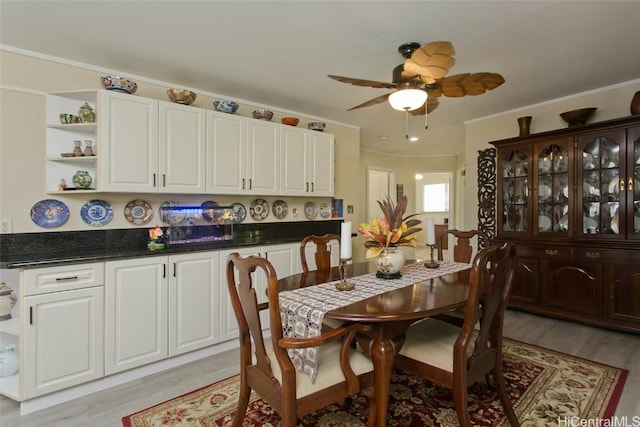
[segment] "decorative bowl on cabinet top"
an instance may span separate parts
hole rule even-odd
[[[299,124],[299,119],[295,117],[283,117],[281,120],[283,124],[291,126],[297,126],[298,122]]]
[[[195,100],[197,96],[196,93],[186,89],[170,89],[166,91],[169,98],[172,102],[188,105],[192,104]]]
[[[227,100],[216,100],[212,103],[216,111],[232,114],[236,112],[239,107],[239,104],[233,101]]]
[[[101,77],[101,83],[103,87],[108,90],[120,91],[125,93],[132,94],[136,92],[137,88],[137,83],[123,77],[117,76],[112,76],[109,75]]]
[[[271,120],[273,116],[273,112],[265,109],[257,109],[252,112],[252,114],[253,118],[261,120],[269,121]]]
[[[564,112],[559,115],[567,123],[569,127],[578,126],[584,125],[597,109],[595,106],[590,108],[586,108]]]
[[[322,132],[324,129],[326,124],[322,122],[311,122],[307,124],[308,129],[309,129]]]

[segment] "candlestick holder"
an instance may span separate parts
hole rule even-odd
[[[347,261],[351,260],[351,258],[341,258],[339,262],[339,266],[340,282],[335,284],[336,289],[340,291],[349,291],[355,289],[355,283],[347,280],[347,270],[346,272],[347,265]]]
[[[430,261],[427,262],[423,265],[427,268],[439,268],[440,264],[434,260],[434,251],[435,245],[428,245],[430,248]]]

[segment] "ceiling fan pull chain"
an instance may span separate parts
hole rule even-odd
[[[409,108],[405,109],[405,139],[408,140],[409,140],[408,129],[408,124],[409,112]]]
[[[427,110],[427,108],[425,105],[425,130],[428,129],[428,114],[426,110]]]

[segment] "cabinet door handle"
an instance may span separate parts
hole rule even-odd
[[[311,185],[311,192],[314,192],[315,191],[314,182],[312,182]]]
[[[29,324],[32,325],[33,325],[33,307],[29,307]]]
[[[250,177],[249,182],[249,190],[253,189],[252,188],[252,180]]]
[[[633,191],[633,177],[629,177],[628,179],[628,183],[627,186],[629,191]]]
[[[619,184],[619,191],[622,192],[625,190],[625,183],[624,179],[620,179]]]
[[[244,191],[245,187],[245,180],[243,177],[242,182],[242,188]]]
[[[166,264],[163,263],[163,270],[162,277],[165,278],[166,278]]]
[[[309,192],[309,184],[310,183],[306,182],[306,187],[305,191],[308,192]]]
[[[153,187],[156,187],[156,175],[157,174],[153,173]]]
[[[176,277],[177,273],[177,265],[174,261],[173,266],[173,277]]]
[[[162,186],[165,187],[166,187],[166,175],[164,174],[162,174]]]
[[[600,255],[599,252],[586,252],[585,256],[590,259],[595,259],[599,258]]]
[[[72,276],[70,277],[59,277],[54,280],[58,281],[63,281],[78,280],[78,276]]]
[[[556,256],[558,254],[558,250],[546,249],[545,252],[546,255],[551,256]]]

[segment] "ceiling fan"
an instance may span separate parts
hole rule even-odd
[[[407,112],[413,115],[423,115],[431,112],[439,105],[439,96],[458,97],[480,95],[488,90],[492,90],[505,82],[504,78],[500,74],[486,72],[472,73],[467,73],[444,77],[456,61],[453,57],[455,53],[452,43],[445,41],[436,41],[421,46],[417,42],[404,43],[397,49],[406,61],[393,69],[393,79],[391,83],[332,75],[327,75],[332,79],[352,85],[379,88],[396,89],[396,91],[377,97],[349,109],[348,111],[378,104],[388,100],[394,109]]]

